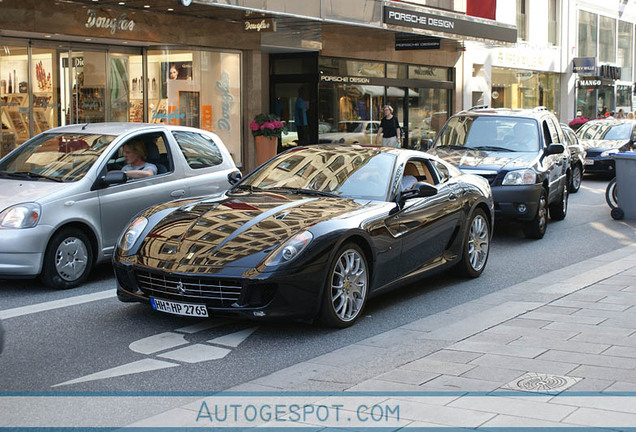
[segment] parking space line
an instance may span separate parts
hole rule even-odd
[[[7,319],[62,308],[116,297],[116,291],[113,289],[109,289],[104,291],[57,300],[9,309],[4,310],[0,310],[0,319]]]

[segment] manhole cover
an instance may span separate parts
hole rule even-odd
[[[526,373],[526,374],[503,386],[502,388],[511,390],[520,391],[540,393],[548,393],[550,394],[559,393],[576,384],[581,379],[571,377],[546,374],[532,373]]]

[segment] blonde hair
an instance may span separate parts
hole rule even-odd
[[[387,105],[384,106],[383,109],[387,109],[388,108],[391,113],[393,113],[393,109],[392,106],[387,104]]]
[[[132,139],[132,140],[125,143],[123,147],[128,147],[132,152],[136,154],[142,159],[145,161],[147,157],[146,147],[144,143],[140,140],[136,139]]]

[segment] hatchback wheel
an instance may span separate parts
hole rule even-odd
[[[359,318],[366,303],[368,295],[369,276],[367,264],[364,254],[356,244],[348,243],[338,250],[334,260],[330,265],[322,302],[321,313],[321,321],[326,325],[331,327],[344,328],[350,326]]]
[[[68,228],[60,231],[53,236],[46,249],[41,276],[41,280],[49,287],[57,289],[67,289],[75,287],[85,280],[90,271],[92,266],[93,256],[90,241],[84,233],[76,229]]]
[[[477,209],[472,216],[464,241],[463,248],[463,255],[462,260],[458,264],[461,272],[466,276],[473,278],[480,276],[484,269],[489,255],[490,227],[485,213],[482,209]]]
[[[547,203],[547,195],[545,189],[542,189],[537,208],[537,212],[532,220],[523,223],[523,228],[526,238],[537,239],[542,239],[546,231],[547,225],[548,208]]]

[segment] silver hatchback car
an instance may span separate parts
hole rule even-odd
[[[134,215],[149,206],[175,199],[223,192],[240,179],[240,175],[228,151],[217,135],[199,129],[166,125],[122,123],[96,123],[55,128],[34,137],[0,160],[0,279],[40,276],[43,282],[50,287],[64,289],[79,285],[89,273],[94,263],[110,259],[119,236]],[[155,167],[150,177],[134,178],[125,166],[133,141],[140,147],[145,161]]]

